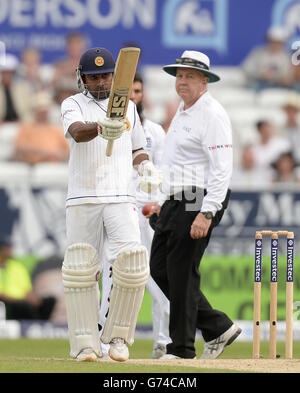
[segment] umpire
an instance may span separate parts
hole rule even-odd
[[[207,91],[207,83],[217,82],[220,78],[210,70],[210,60],[204,53],[193,51],[185,51],[175,64],[163,66],[164,71],[176,77],[176,91],[181,101],[167,133],[162,165],[164,177],[162,188],[165,195],[165,201],[161,201],[156,210],[158,217],[152,245],[150,263],[151,275],[170,301],[170,318],[169,331],[172,342],[167,345],[167,354],[162,357],[166,359],[187,358],[195,358],[195,345],[196,328],[200,329],[205,342],[202,358],[217,358],[228,344],[234,341],[241,331],[223,312],[213,309],[200,289],[200,280],[199,265],[209,241],[213,228],[218,225],[227,206],[230,194],[229,185],[232,172],[232,133],[230,121],[224,109]]]

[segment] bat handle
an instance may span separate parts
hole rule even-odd
[[[114,142],[113,140],[109,140],[107,144],[106,152],[106,156],[111,156],[112,154],[113,146]]]

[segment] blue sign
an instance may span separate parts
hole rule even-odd
[[[86,36],[88,46],[103,46],[109,48],[116,57],[122,46],[134,43],[142,49],[141,62],[145,64],[169,64],[185,50],[199,50],[205,52],[211,59],[213,65],[239,65],[254,46],[264,44],[267,30],[272,24],[286,27],[291,33],[289,47],[299,36],[300,5],[299,0],[143,0],[0,0],[0,49],[5,45],[7,51],[20,55],[26,47],[35,47],[41,51],[43,62],[50,63],[64,56],[67,33],[80,32]]]
[[[212,65],[239,65],[254,46],[264,44],[267,30],[272,25],[281,25],[289,29],[291,36],[289,47],[299,36],[300,4],[298,0],[129,0],[0,0],[0,49],[5,45],[7,51],[20,55],[26,47],[35,47],[41,51],[43,62],[50,63],[64,56],[67,33],[80,32],[86,36],[88,46],[103,46],[109,48],[115,57],[122,46],[134,43],[142,49],[141,56],[141,64],[169,64],[182,54],[184,50],[199,50],[205,52],[211,59]]]
[[[299,237],[300,217],[300,193],[292,190],[282,191],[267,190],[263,191],[254,191],[232,192],[228,208],[225,213],[219,226],[214,229],[211,242],[209,246],[209,252],[212,253],[224,254],[253,255],[255,246],[255,235],[256,231],[268,230],[277,231],[281,230],[294,232],[295,235],[297,250],[300,245]],[[280,239],[280,247],[285,247]]]
[[[12,185],[0,188],[0,235],[11,235],[16,253],[20,255],[29,254],[34,254],[38,256],[47,256],[53,254],[63,255],[66,246],[65,209],[66,187],[53,185],[46,187],[33,188],[20,185]],[[295,232],[295,248],[300,247],[299,229],[300,225],[300,192],[292,191],[281,191],[261,190],[263,191],[232,192],[229,205],[220,224],[214,229],[208,252],[214,254],[238,254],[253,255],[255,243],[255,231],[270,230],[276,231],[280,230],[291,231]]]

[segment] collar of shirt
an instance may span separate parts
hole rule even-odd
[[[84,96],[88,98],[88,102],[91,103],[89,102],[94,102],[98,104],[104,104],[104,106],[107,102],[108,103],[109,98],[108,98],[101,100],[96,100],[92,95],[90,92],[85,93],[87,94],[83,93],[82,93]]]
[[[199,97],[199,98],[192,106],[185,110],[183,109],[184,105],[184,103],[185,102],[181,101],[178,108],[178,114],[182,114],[184,113],[189,115],[196,110],[198,110],[201,105],[209,99],[210,99],[211,96],[209,92],[207,90],[206,92]]]
[[[89,99],[89,103],[91,101],[94,101],[95,100],[91,93],[88,91],[84,91],[86,92],[82,92],[82,93],[85,97]]]

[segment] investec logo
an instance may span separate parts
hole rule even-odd
[[[293,282],[293,271],[294,247],[294,241],[293,239],[289,239],[288,241],[287,254],[287,281],[289,282]]]
[[[162,24],[163,28],[162,33],[162,42],[168,47],[178,48],[182,47],[205,48],[215,49],[224,53],[227,49],[228,21],[228,0],[164,0],[164,4],[162,14]]]
[[[262,241],[260,240],[256,240],[255,253],[255,282],[261,282],[261,268],[262,250]]]
[[[275,240],[272,240],[271,260],[271,281],[273,282],[277,282],[278,263],[278,241],[274,239]]]

